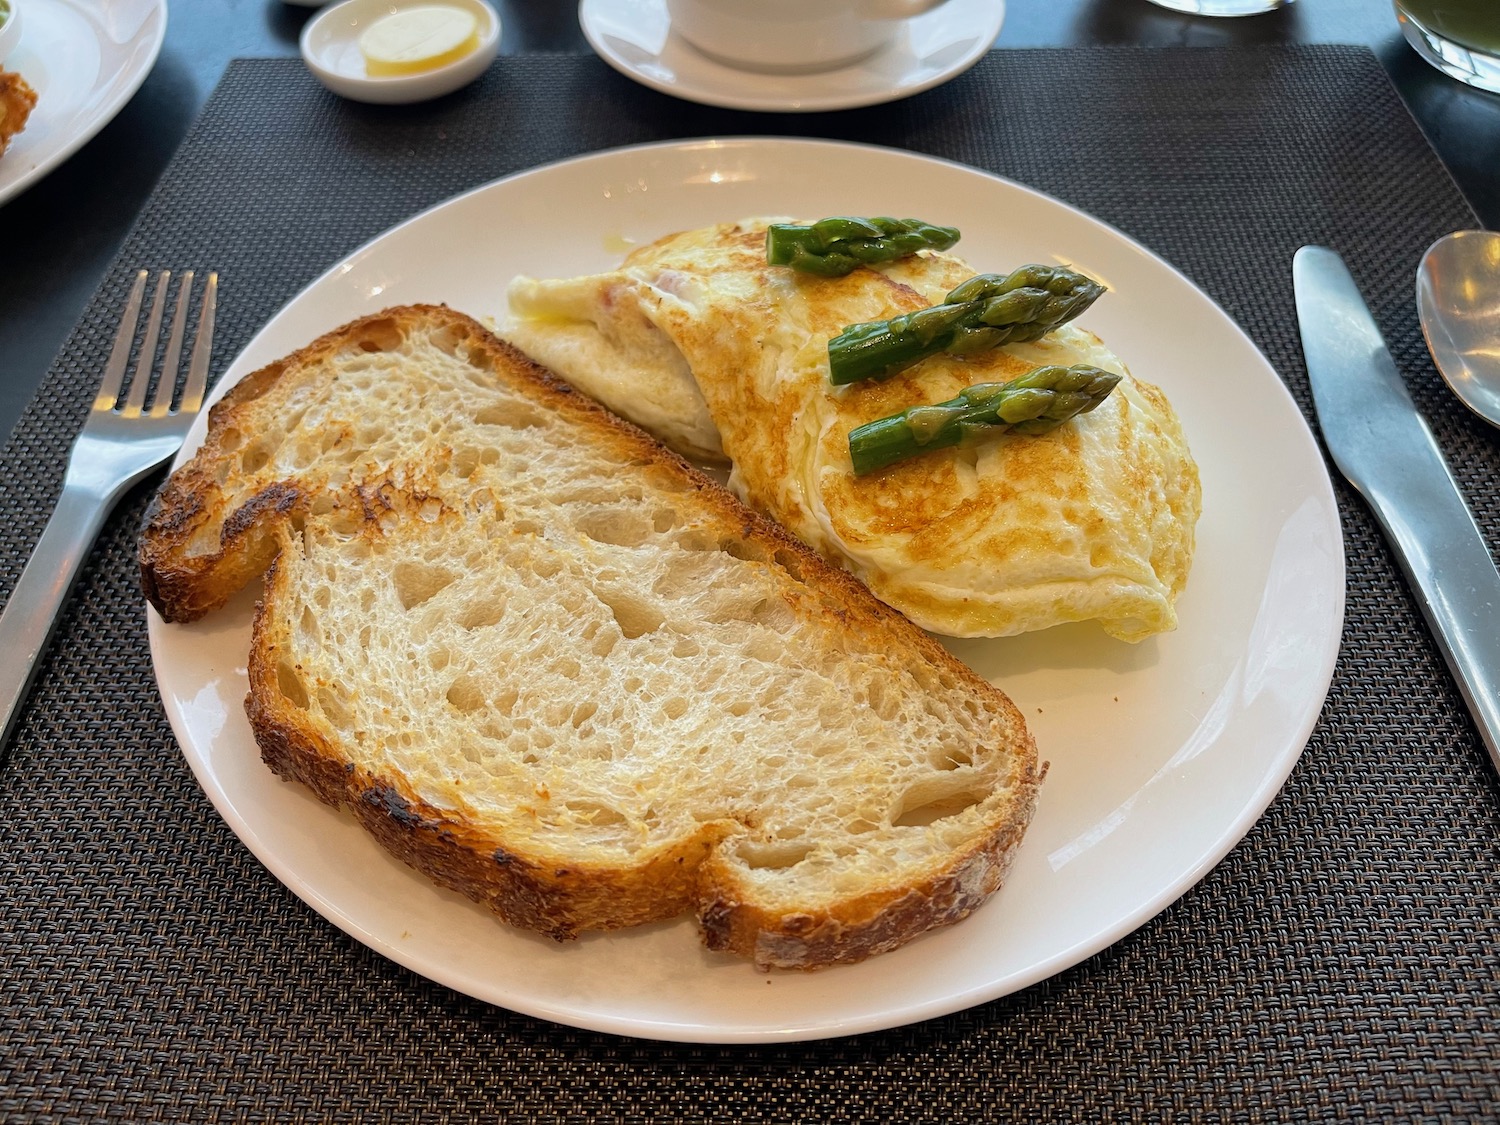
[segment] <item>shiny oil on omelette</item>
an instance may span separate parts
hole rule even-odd
[[[765,263],[765,220],[759,218],[672,235],[636,250],[614,272],[562,280],[514,279],[509,290],[512,316],[501,333],[539,362],[691,458],[729,460],[731,488],[812,546],[858,575],[876,595],[928,630],[952,636],[1007,636],[1069,622],[1096,620],[1112,636],[1132,642],[1176,627],[1175,601],[1187,582],[1200,506],[1199,475],[1170,402],[1156,386],[1134,378],[1097,336],[1069,323],[1036,341],[963,358],[936,355],[884,381],[835,386],[828,379],[827,341],[851,324],[887,318],[932,305],[976,271],[952,254],[932,252],[829,279]],[[1039,365],[1081,363],[1120,373],[1122,380],[1099,407],[1039,436],[1009,435],[926,453],[863,478],[853,475],[847,442],[851,428],[919,404],[942,402],[974,383],[1007,381]]]

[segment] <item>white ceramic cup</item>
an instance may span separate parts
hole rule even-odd
[[[666,0],[672,31],[706,56],[731,67],[767,73],[809,73],[851,65],[888,45],[900,30],[901,22],[940,5],[946,0]]]

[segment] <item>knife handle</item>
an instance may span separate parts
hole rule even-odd
[[[1426,451],[1434,463],[1432,472],[1399,473],[1374,485],[1367,482],[1360,487],[1397,550],[1397,555],[1470,712],[1496,770],[1500,772],[1500,573],[1445,461],[1434,444]]]

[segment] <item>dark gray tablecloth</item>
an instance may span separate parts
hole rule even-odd
[[[177,750],[154,690],[132,544],[149,489],[137,490],[111,520],[75,594],[0,775],[0,1120],[201,1119],[624,1121],[1302,1120],[1346,1116],[1472,1120],[1500,1116],[1497,884],[1500,787],[1384,542],[1356,495],[1338,482],[1350,568],[1345,642],[1323,718],[1286,788],[1248,838],[1183,900],[1108,951],[1027,991],[942,1019],[879,1034],[784,1047],[695,1047],[615,1039],[497,1010],[410,974],[325,923],[259,866],[213,811]],[[433,104],[407,108],[358,107],[325,94],[294,60],[236,62],[142,214],[116,264],[0,459],[0,589],[9,590],[52,505],[69,443],[90,400],[130,270],[140,264],[221,270],[220,367],[283,302],[347,251],[415,211],[496,176],[591,149],[676,136],[776,133],[842,137],[933,153],[1008,175],[1088,210],[1153,247],[1208,290],[1246,327],[1309,410],[1289,279],[1290,254],[1303,242],[1327,243],[1347,255],[1493,546],[1500,543],[1500,437],[1451,402],[1424,353],[1412,308],[1412,269],[1424,247],[1447,230],[1477,224],[1368,52],[1342,49],[996,51],[955,83],[901,103],[846,113],[772,117],[694,107],[634,86],[589,56],[503,58],[477,86]]]

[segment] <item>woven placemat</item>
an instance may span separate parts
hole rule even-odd
[[[888,1032],[785,1047],[699,1047],[634,1041],[569,1029],[474,1002],[384,960],[315,915],[256,862],[218,817],[190,775],[155,696],[132,544],[150,490],[137,490],[109,522],[65,616],[0,776],[0,1119],[680,1121],[1301,1120],[1347,1116],[1472,1121],[1500,1116],[1499,785],[1385,544],[1357,496],[1338,481],[1350,568],[1345,643],[1325,713],[1290,783],[1245,841],[1179,903],[1109,950],[1031,989],[959,1014]],[[1434,237],[1476,221],[1367,51],[1344,47],[994,52],[954,83],[898,104],[838,114],[772,117],[699,108],[638,88],[589,56],[503,58],[477,86],[435,104],[408,108],[359,107],[325,94],[295,61],[235,62],[154,194],[95,299],[0,459],[0,589],[9,590],[49,511],[134,265],[216,266],[223,274],[219,367],[303,284],[380,230],[454,193],[524,167],[598,148],[677,136],[770,133],[838,137],[906,147],[994,170],[1079,205],[1153,247],[1205,288],[1253,335],[1311,417],[1289,282],[1290,255],[1303,242],[1325,242],[1347,255],[1492,544],[1500,544],[1500,439],[1451,402],[1425,356],[1412,307],[1412,266]]]

